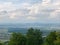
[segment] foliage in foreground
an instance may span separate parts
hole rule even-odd
[[[8,45],[60,45],[60,33],[55,31],[51,32],[50,33],[48,36],[44,37],[42,37],[42,33],[39,29],[35,29],[31,28],[27,30],[29,31],[24,35],[20,33],[13,33],[11,37],[9,43],[8,41]],[[2,45],[2,43],[0,44],[1,45]]]
[[[29,31],[25,34],[27,35],[23,35],[20,33],[13,33],[11,38],[9,42],[9,45],[42,45],[43,41],[41,32],[39,31],[41,30],[31,28],[27,30]]]

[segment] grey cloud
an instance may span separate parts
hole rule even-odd
[[[6,11],[0,11],[0,15],[5,15],[9,12]]]

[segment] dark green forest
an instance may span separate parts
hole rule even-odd
[[[51,33],[47,35],[49,36],[43,37],[42,35],[42,31],[41,33],[40,29],[35,29],[32,28],[28,29],[28,31],[25,35],[21,33],[14,33],[16,32],[12,33],[10,40],[9,40],[7,45],[60,45],[60,33],[55,31],[51,32],[49,32]],[[1,43],[0,44],[1,45],[5,45],[7,44]]]

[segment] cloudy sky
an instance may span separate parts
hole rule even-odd
[[[51,22],[56,23],[60,23],[60,0],[0,0],[0,23],[30,23],[34,22],[39,23],[50,23]]]

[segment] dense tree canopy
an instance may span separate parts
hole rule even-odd
[[[11,38],[9,42],[9,45],[26,45],[26,37],[20,33],[13,33]]]
[[[22,35],[21,33],[13,33],[9,42],[9,45],[41,45],[43,42],[42,35],[40,31],[41,30],[31,28],[29,29],[28,30],[28,31],[26,35]]]
[[[20,33],[13,33],[11,37],[9,43],[8,41],[8,45],[60,45],[60,33],[55,31],[51,32],[49,32],[51,33],[47,35],[49,36],[44,37],[43,38],[42,33],[39,29],[35,29],[31,28],[27,30],[29,31],[24,35]],[[1,45],[1,44],[0,43],[0,45]]]
[[[57,36],[56,35],[56,31],[52,32],[46,37],[46,43],[49,45],[54,45],[54,41],[55,41]]]
[[[30,28],[27,33],[27,37],[26,35],[27,39],[27,45],[41,45],[43,43],[42,36],[42,35],[40,31],[41,30],[35,29]]]

